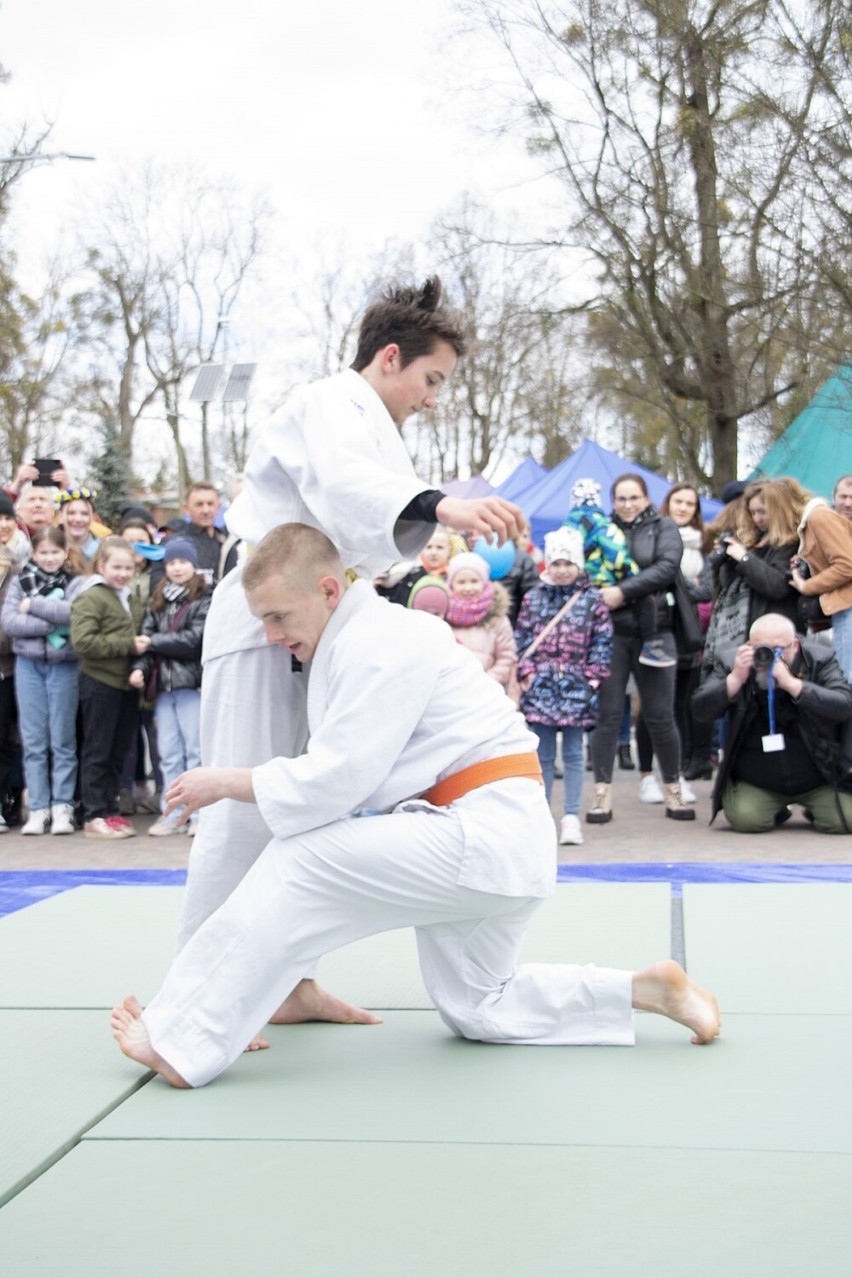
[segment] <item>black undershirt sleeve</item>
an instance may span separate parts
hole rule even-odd
[[[439,490],[427,490],[419,494],[400,512],[398,519],[402,521],[437,523],[436,507],[446,494]]]

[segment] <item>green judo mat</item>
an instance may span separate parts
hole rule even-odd
[[[507,1145],[287,1142],[88,1141],[5,1208],[0,1223],[0,1267],[11,1278],[92,1278],[119,1273],[125,1278],[151,1278],[151,1274],[235,1278],[249,1272],[279,1278],[619,1278],[719,1278],[719,1274],[785,1278],[846,1273],[852,1244],[852,1164],[847,1156],[779,1153]]]
[[[270,1051],[246,1055],[205,1090],[177,1092],[122,1057],[109,1035],[107,1007],[130,988],[149,998],[169,961],[180,892],[169,888],[83,887],[0,920],[0,1084],[4,1098],[0,1172],[0,1273],[15,1278],[196,1273],[222,1278],[255,1270],[298,1278],[510,1278],[577,1274],[624,1278],[715,1278],[719,1272],[790,1275],[845,1272],[852,1240],[852,1123],[846,1066],[852,1054],[848,885],[685,885],[684,942],[691,975],[721,993],[724,1036],[710,1048],[694,1048],[680,1025],[639,1014],[636,1049],[500,1047],[455,1040],[424,997],[411,933],[396,932],[348,947],[322,961],[320,978],[337,993],[380,1009],[385,1022],[377,1027],[316,1025],[271,1028]],[[641,967],[671,951],[671,893],[667,883],[563,884],[534,924],[523,957]]]

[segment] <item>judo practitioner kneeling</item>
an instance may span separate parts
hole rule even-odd
[[[177,956],[160,991],[144,1012],[132,996],[112,1011],[113,1032],[123,1051],[176,1086],[202,1086],[230,1066],[272,1014],[286,1012],[288,998],[323,954],[371,934],[410,925],[416,929],[420,964],[427,989],[445,1023],[459,1036],[489,1042],[550,1045],[634,1043],[633,1008],[659,1012],[693,1029],[692,1042],[708,1043],[720,1032],[717,1002],[670,959],[639,973],[584,966],[516,963],[532,915],[555,885],[555,836],[538,769],[535,739],[506,695],[436,617],[381,601],[365,581],[346,587],[343,566],[330,540],[307,525],[287,524],[272,530],[249,560],[242,578],[249,606],[265,627],[266,638],[311,665],[308,689],[309,745],[299,758],[277,758],[255,768],[200,768],[181,776],[167,795],[169,806],[193,810],[224,798],[258,806],[274,837],[226,902],[200,927]]]

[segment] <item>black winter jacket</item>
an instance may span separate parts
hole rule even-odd
[[[170,603],[161,611],[153,612],[147,606],[140,633],[151,637],[152,645],[148,652],[134,661],[133,668],[142,670],[146,683],[156,660],[158,667],[158,691],[172,691],[200,688],[202,675],[201,657],[204,626],[210,605],[212,589],[188,605],[183,602]],[[179,616],[177,629],[170,628]]]
[[[852,789],[850,782],[852,760],[845,753],[845,727],[852,714],[852,691],[832,651],[825,646],[800,639],[800,653],[792,670],[803,679],[803,692],[797,702],[781,689],[776,689],[777,700],[795,713],[802,739],[825,782],[846,791]],[[726,679],[734,664],[735,650],[728,649],[717,657],[712,670],[692,696],[691,710],[696,719],[707,723],[727,714],[727,731],[724,755],[717,774],[713,792],[711,823],[721,807],[721,797],[745,736],[745,732],[759,710],[758,690],[752,675],[732,702],[728,698]]]
[[[787,617],[796,625],[799,594],[791,584],[790,561],[797,551],[798,542],[791,542],[778,547],[768,546],[751,548],[744,563],[725,554],[723,546],[713,551],[708,558],[718,573],[719,593],[723,593],[737,577],[742,577],[749,588],[749,605],[747,628],[756,620],[770,612],[779,613]]]
[[[671,608],[666,599],[666,594],[672,586],[678,573],[683,552],[683,544],[678,527],[670,517],[660,515],[650,504],[632,523],[623,522],[615,513],[611,516],[614,522],[625,534],[631,555],[640,570],[637,575],[623,578],[618,584],[626,600],[625,606],[614,610],[611,614],[615,633],[633,636],[638,634],[638,626],[630,604],[649,595],[655,596],[657,608],[657,631],[671,631]]]

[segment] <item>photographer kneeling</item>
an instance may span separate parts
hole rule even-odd
[[[852,691],[830,649],[797,637],[792,621],[778,613],[768,613],[751,624],[748,641],[727,655],[718,651],[714,667],[693,696],[691,706],[695,718],[708,722],[728,712],[727,743],[713,792],[712,822],[721,806],[734,830],[745,833],[768,831],[790,817],[789,804],[801,804],[819,832],[835,834],[852,833],[852,762],[843,751],[846,724],[852,714]]]

